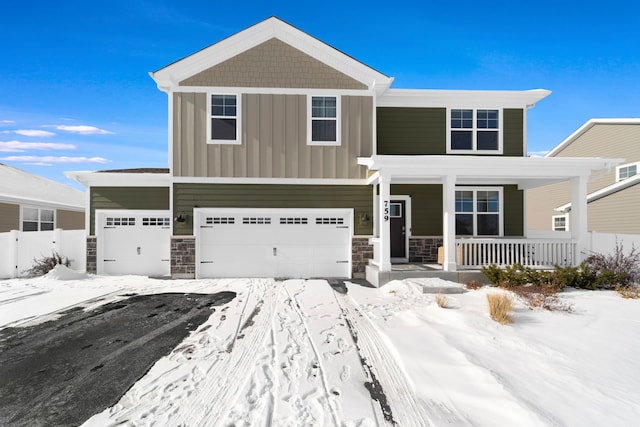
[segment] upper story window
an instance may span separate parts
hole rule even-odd
[[[502,236],[502,188],[472,188],[460,187],[455,193],[456,219],[456,235],[461,236]]]
[[[631,177],[637,175],[638,169],[638,162],[635,163],[619,166],[616,168],[617,172],[617,182]]]
[[[502,114],[501,110],[497,109],[448,109],[448,116],[447,153],[453,153],[498,154],[502,154],[502,134],[501,130]]]
[[[340,145],[340,125],[339,121],[340,113],[340,101],[339,97],[333,96],[309,96],[308,109],[309,113],[308,122],[308,145]]]
[[[210,94],[210,111],[209,142],[219,144],[240,144],[241,140],[239,136],[240,132],[240,118],[239,114],[240,108],[240,96],[233,94]]]
[[[45,231],[54,229],[55,219],[55,212],[53,209],[49,209],[32,207],[22,207],[22,231]]]

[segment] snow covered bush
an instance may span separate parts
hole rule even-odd
[[[40,276],[47,274],[50,271],[57,265],[64,265],[65,267],[69,267],[71,262],[69,258],[61,256],[61,255],[54,251],[53,251],[51,256],[46,256],[39,259],[34,258],[34,265],[28,270],[26,270],[26,274],[31,277]]]

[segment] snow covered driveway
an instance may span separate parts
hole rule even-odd
[[[446,295],[448,309],[435,305],[433,295],[423,294],[419,285],[442,285],[426,279],[392,282],[377,290],[346,282],[347,295],[334,291],[325,280],[288,280],[283,282],[266,279],[193,280],[162,281],[139,277],[92,277],[64,282],[51,277],[0,281],[0,326],[26,324],[55,317],[54,311],[89,300],[98,305],[97,296],[109,302],[112,294],[150,294],[164,292],[212,293],[231,290],[238,296],[218,309],[167,356],[162,358],[112,407],[86,421],[85,426],[141,425],[174,426],[338,426],[415,425],[622,426],[635,425],[640,415],[640,364],[636,363],[640,342],[640,300],[623,300],[613,292],[570,291],[560,295],[564,302],[573,306],[573,312],[530,311],[517,302],[513,325],[498,325],[487,316],[486,293],[503,292],[489,287],[457,295]]]

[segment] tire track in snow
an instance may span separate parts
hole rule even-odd
[[[271,322],[275,313],[277,288],[272,281],[252,281],[250,287],[256,290],[259,283],[264,293],[238,331],[230,351],[204,373],[205,377],[180,411],[183,425],[194,426],[201,426],[212,425],[224,418],[237,399],[249,377],[247,373],[253,368],[259,355],[256,349],[263,348],[267,339],[270,335]],[[247,303],[244,308],[242,317],[244,318],[249,304]]]
[[[399,426],[424,426],[445,424],[452,425],[469,425],[467,420],[442,405],[420,399],[414,394],[412,385],[399,365],[395,362],[395,358],[376,329],[373,323],[360,309],[355,301],[348,295],[335,294],[336,300],[344,314],[361,357],[364,369],[371,374],[371,382],[368,386],[373,398],[380,403],[387,423]]]

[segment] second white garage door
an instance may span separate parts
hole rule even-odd
[[[235,209],[229,208],[209,209],[194,209],[194,232],[196,236],[196,274],[197,278],[214,277],[287,277],[308,278],[312,277],[341,278],[351,278],[351,243],[353,224],[353,211],[349,209]]]

